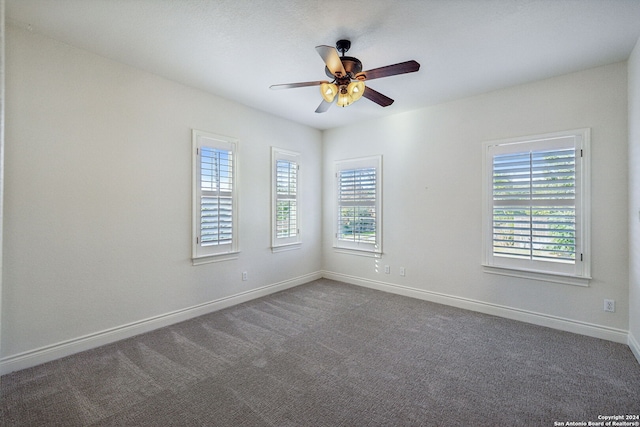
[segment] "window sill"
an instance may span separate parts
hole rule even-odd
[[[382,258],[382,252],[376,252],[363,250],[346,248],[338,247],[334,246],[334,250],[336,253],[340,253],[353,255],[366,257],[377,258]]]
[[[501,275],[535,280],[584,287],[589,287],[591,277],[575,276],[556,273],[543,272],[530,270],[512,269],[501,267],[497,267],[483,264],[483,270],[485,273]]]
[[[238,259],[239,250],[232,252],[227,252],[219,254],[215,254],[194,258],[192,258],[192,265],[195,266],[211,263],[222,262],[231,260]]]
[[[277,253],[287,251],[296,250],[301,248],[301,243],[293,243],[289,244],[276,246],[272,246],[271,249],[272,253]]]

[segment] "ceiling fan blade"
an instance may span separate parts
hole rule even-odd
[[[337,77],[342,77],[346,76],[346,72],[336,49],[333,47],[325,45],[319,45],[321,46],[316,46],[316,50],[322,58],[330,72]]]
[[[357,77],[364,75],[365,80],[370,80],[385,77],[402,74],[416,72],[420,69],[420,64],[414,60],[408,61],[391,65],[373,69],[358,73]]]
[[[394,100],[374,90],[367,86],[363,94],[364,97],[374,102],[383,107],[386,107],[393,104]]]
[[[323,83],[329,83],[326,81],[313,81],[311,82],[305,82],[295,83],[283,84],[271,85],[270,88],[274,90],[285,89],[304,87],[313,86],[318,86],[322,84]]]
[[[323,113],[325,112],[331,107],[332,103],[324,100],[322,100],[322,101],[315,111],[317,113]]]

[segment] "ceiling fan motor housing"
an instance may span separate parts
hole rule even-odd
[[[350,49],[351,43],[349,40],[342,39],[337,41],[336,46],[336,50],[340,52],[342,55],[340,59],[347,75],[345,76],[336,76],[330,71],[328,67],[325,67],[325,72],[328,77],[335,78],[338,84],[348,84],[351,79],[355,79],[355,76],[362,71],[362,64],[360,60],[354,57],[345,56],[345,53]]]
[[[340,59],[346,72],[349,79],[354,79],[356,75],[362,71],[362,64],[360,60],[354,57],[346,56],[342,56]],[[328,77],[333,78],[337,77],[333,74],[332,74],[328,67],[325,67],[325,72]]]

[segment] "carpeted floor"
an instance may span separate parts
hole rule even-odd
[[[335,282],[323,279],[260,299],[136,337],[2,377],[1,426],[481,426],[554,426],[554,422],[596,422],[599,416],[640,414],[640,366],[627,346]]]

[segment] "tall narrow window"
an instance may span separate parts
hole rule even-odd
[[[567,132],[485,144],[485,197],[487,201],[485,212],[485,262],[487,266],[580,277],[589,277],[588,230],[588,161],[589,132],[586,130]]]
[[[382,253],[381,240],[381,156],[372,157],[336,162],[336,193],[337,209],[336,228],[334,246],[338,248],[356,250],[378,254]]]
[[[272,151],[272,251],[298,248],[300,243],[299,180],[299,153],[279,149],[274,147]]]
[[[195,130],[193,134],[194,164],[194,243],[192,257],[196,259],[237,252],[237,241],[236,172],[236,142],[231,139]]]

